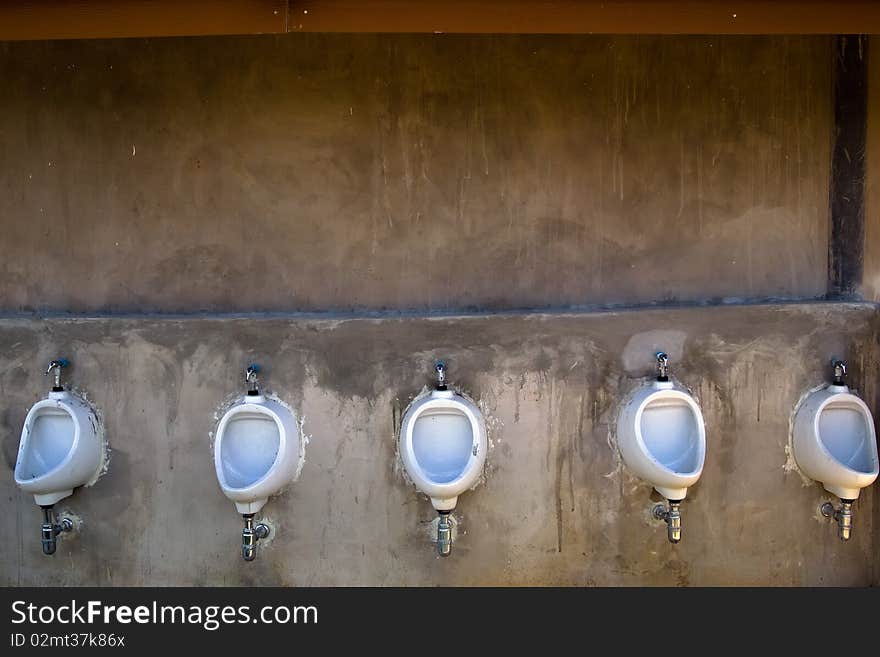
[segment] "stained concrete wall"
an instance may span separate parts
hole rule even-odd
[[[830,355],[848,357],[852,382],[874,409],[878,398],[876,323],[874,305],[816,304],[682,309],[589,314],[363,319],[6,319],[0,323],[0,394],[3,398],[0,532],[0,584],[23,584],[248,584],[331,585],[470,584],[675,585],[685,584],[864,585],[876,580],[871,518],[876,492],[866,489],[856,505],[856,533],[847,545],[837,539],[833,524],[816,516],[824,491],[786,468],[790,416],[801,394],[824,380]],[[240,519],[215,482],[209,437],[219,405],[242,388],[242,365],[251,359],[266,363],[265,385],[302,413],[310,439],[300,480],[264,508],[278,534],[251,565],[239,559]],[[109,472],[91,488],[81,489],[60,505],[83,517],[82,533],[62,538],[55,558],[40,554],[38,507],[13,485],[12,474],[20,428],[28,407],[47,391],[41,365],[60,352],[74,360],[69,379],[101,409],[112,450]],[[407,402],[429,382],[431,360],[448,357],[452,381],[476,399],[488,419],[491,444],[484,483],[461,497],[458,511],[461,533],[449,560],[436,557],[427,533],[435,511],[404,479],[396,460],[395,435]],[[613,428],[620,401],[650,373],[655,348],[669,350],[674,375],[698,397],[706,419],[708,448],[705,472],[684,503],[685,540],[675,547],[667,542],[664,526],[648,517],[657,495],[620,465]]]
[[[829,163],[831,140],[830,41],[828,37],[658,37],[378,35],[310,35],[266,37],[15,43],[0,43],[0,172],[0,211],[7,248],[0,260],[0,309],[88,312],[307,310],[404,308],[426,310],[524,308],[746,297],[813,298],[826,292]]]
[[[877,318],[873,304],[727,305],[610,312],[491,313],[498,310],[778,297],[806,300],[826,293],[831,136],[831,41],[825,37],[596,37],[313,34],[259,37],[0,44],[0,226],[4,234],[0,273],[0,436],[2,442],[0,584],[625,584],[880,584],[880,507],[871,488],[858,500],[855,539],[841,545],[830,523],[815,516],[824,492],[786,468],[789,418],[801,394],[824,379],[831,355],[848,357],[855,387],[877,408]],[[215,483],[209,438],[221,405],[241,389],[241,369],[251,359],[266,366],[265,384],[302,413],[310,440],[301,479],[265,509],[278,534],[251,565],[239,560],[239,518]],[[59,354],[74,360],[70,378],[101,409],[112,451],[108,474],[60,505],[83,518],[82,533],[63,537],[54,559],[39,554],[39,509],[13,485],[12,470],[24,414],[47,389],[41,368]],[[434,357],[449,359],[453,381],[478,401],[488,419],[492,444],[484,483],[460,499],[460,537],[450,560],[436,559],[429,538],[431,505],[403,479],[394,449],[397,427],[409,401],[427,384]],[[620,402],[649,372],[657,348],[670,352],[674,374],[698,396],[706,418],[709,444],[705,474],[684,505],[685,540],[673,547],[649,513],[657,495],[621,467],[613,425]],[[874,300],[876,254],[869,187],[865,296]]]

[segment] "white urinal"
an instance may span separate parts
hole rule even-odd
[[[67,361],[60,359],[51,362],[47,374],[55,370],[55,384],[48,396],[31,407],[23,425],[14,472],[15,483],[24,491],[33,494],[35,502],[44,509],[43,549],[46,554],[55,553],[57,533],[72,530],[72,524],[68,519],[59,525],[53,521],[52,507],[59,501],[73,494],[74,489],[96,481],[103,467],[105,450],[102,437],[99,433],[96,414],[84,399],[64,389],[60,383],[61,369],[67,366]]]
[[[265,524],[253,525],[253,516],[263,508],[269,497],[279,492],[296,478],[303,447],[300,426],[294,414],[288,407],[259,393],[257,389],[256,375],[259,370],[258,366],[252,365],[247,369],[246,382],[252,386],[247,395],[224,414],[216,429],[214,444],[214,458],[216,475],[222,492],[235,503],[237,511],[243,515],[245,524],[242,545],[243,557],[249,561],[255,557],[255,544],[259,538],[265,538],[270,530]]]
[[[103,464],[104,447],[98,432],[98,423],[94,412],[83,399],[61,387],[59,379],[48,397],[33,405],[27,415],[23,426],[14,473],[16,483],[21,489],[33,494],[36,503],[41,506],[51,506],[72,494],[74,489],[96,479]],[[62,361],[53,361],[52,369],[60,370]]]
[[[676,386],[668,377],[668,356],[658,353],[658,379],[638,390],[620,410],[617,427],[618,445],[625,464],[632,472],[649,483],[669,501],[669,509],[664,509],[662,505],[655,507],[654,513],[659,518],[667,521],[670,542],[679,542],[681,534],[680,502],[686,497],[688,488],[696,483],[702,474],[706,451],[706,433],[702,413],[694,398],[686,391]]]
[[[846,364],[837,360],[832,363],[834,371],[833,383],[808,395],[796,411],[793,426],[793,454],[799,469],[807,476],[822,483],[824,488],[840,498],[844,506],[836,512],[831,504],[823,505],[823,513],[838,519],[841,539],[848,540],[852,527],[852,504],[859,496],[861,489],[871,485],[878,478],[878,453],[874,423],[871,412],[863,400],[852,393],[844,383]]]
[[[477,483],[485,463],[488,443],[484,420],[478,408],[462,396],[447,389],[445,364],[438,362],[435,367],[438,378],[437,389],[414,402],[407,411],[402,422],[399,438],[399,452],[406,471],[418,490],[427,495],[440,515],[438,527],[438,552],[447,557],[451,550],[452,528],[449,514],[456,506],[458,497]]]

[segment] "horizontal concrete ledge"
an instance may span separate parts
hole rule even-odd
[[[610,315],[635,312],[735,308],[767,308],[780,310],[798,308],[852,308],[878,310],[880,303],[861,300],[840,300],[810,299],[786,300],[782,299],[764,300],[727,299],[708,301],[619,305],[608,304],[600,305],[492,310],[466,310],[462,309],[430,311],[416,310],[384,310],[301,312],[256,311],[252,312],[204,312],[182,313],[149,312],[141,313],[70,313],[58,311],[18,312],[0,312],[0,321],[15,320],[59,320],[82,321],[132,320],[214,320],[221,321],[238,320],[259,321],[268,320],[313,321],[408,319],[448,319],[494,317],[575,317],[591,315]]]
[[[149,353],[162,353],[172,371],[195,359],[207,358],[214,364],[204,369],[230,390],[238,390],[238,367],[255,361],[265,365],[265,380],[283,388],[299,388],[310,373],[320,372],[321,387],[372,399],[393,387],[401,396],[432,381],[431,363],[436,357],[450,360],[453,382],[472,388],[480,377],[526,372],[543,372],[566,378],[569,367],[603,367],[617,376],[638,377],[653,373],[655,351],[667,351],[678,374],[692,368],[695,353],[717,361],[732,349],[749,351],[757,344],[800,344],[805,362],[784,365],[808,370],[820,382],[832,357],[851,360],[850,380],[860,387],[871,369],[858,361],[876,334],[877,304],[866,302],[818,302],[808,303],[628,308],[586,311],[481,313],[446,315],[352,315],[304,314],[12,317],[0,319],[0,348],[14,361],[21,377],[59,355],[72,359],[71,382],[100,379],[108,354],[146,348]],[[33,381],[35,394],[44,380]]]

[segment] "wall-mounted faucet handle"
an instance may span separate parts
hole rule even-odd
[[[54,382],[53,391],[57,392],[63,390],[61,383],[61,375],[62,369],[69,366],[69,360],[62,358],[51,360],[44,375],[47,376],[54,371]]]
[[[833,374],[832,384],[840,386],[845,385],[845,379],[847,372],[847,367],[845,361],[838,359],[832,359],[831,363]]]
[[[669,356],[664,352],[659,352],[656,354],[657,368],[657,381],[664,382],[668,381],[668,368]]]
[[[258,394],[258,374],[261,370],[260,364],[253,363],[248,366],[246,370],[245,381],[246,385],[249,387],[248,392],[249,395],[254,395]]]
[[[437,390],[446,390],[447,388],[446,380],[447,372],[447,366],[444,360],[439,360],[435,362],[434,367],[437,382],[436,386]]]
[[[245,561],[253,561],[256,556],[256,545],[259,540],[267,538],[270,532],[269,526],[261,522],[254,527],[253,520],[253,514],[243,514],[244,526],[242,533],[242,556]]]

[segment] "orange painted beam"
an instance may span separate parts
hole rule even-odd
[[[880,2],[876,0],[682,0],[454,0],[432,1],[392,0],[289,0],[289,31],[332,32],[429,32],[452,33],[612,33],[677,34],[825,34],[880,33]]]
[[[0,40],[56,39],[307,32],[580,33],[731,34],[797,33],[810,34],[880,33],[880,3],[875,0],[523,0],[0,0]]]
[[[288,7],[288,0],[0,0],[0,40],[72,39],[195,35],[277,33],[285,32]]]

